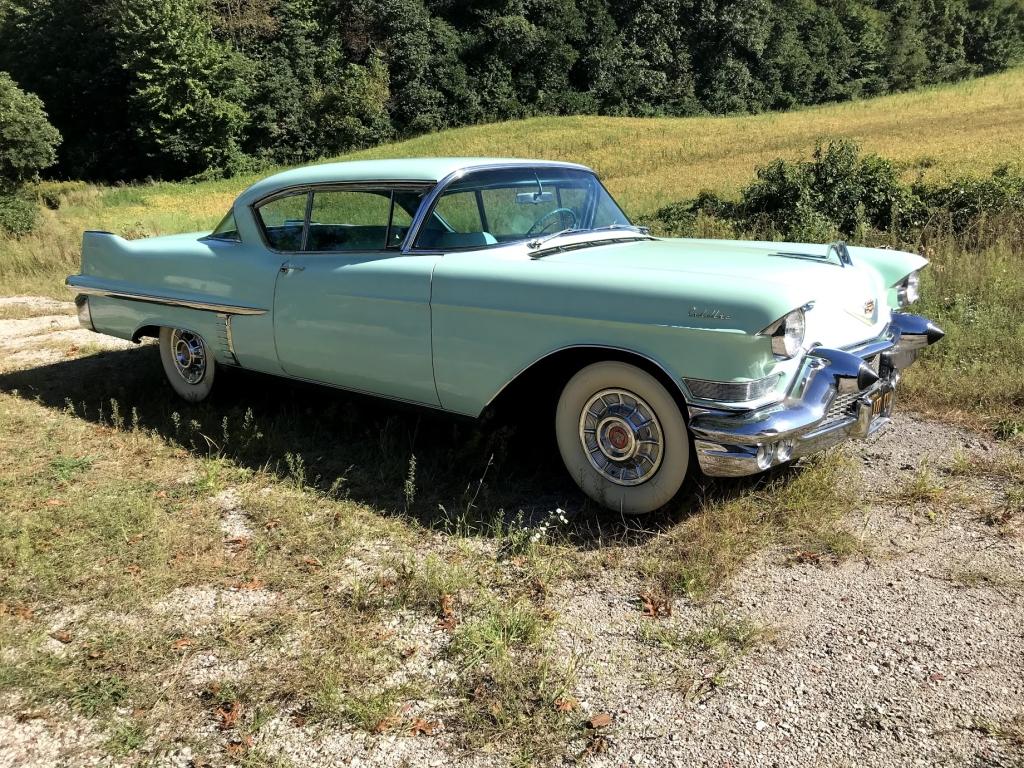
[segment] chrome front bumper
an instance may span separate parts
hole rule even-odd
[[[892,322],[883,337],[849,350],[815,348],[806,355],[803,366],[783,401],[757,410],[735,412],[694,407],[689,408],[690,426],[700,468],[708,476],[743,476],[758,473],[793,459],[823,450],[847,439],[868,437],[888,424],[901,371],[913,363],[920,350],[942,339],[944,333],[926,318],[905,313],[893,313]]]

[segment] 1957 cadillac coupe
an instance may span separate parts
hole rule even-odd
[[[107,232],[84,233],[81,274],[68,277],[84,327],[121,338],[158,337],[164,371],[177,393],[191,402],[206,398],[221,366],[235,366],[387,397],[475,417],[509,391],[528,384],[520,419],[533,431],[552,428],[567,469],[587,496],[629,515],[655,510],[676,496],[694,463],[708,476],[755,474],[851,437],[867,436],[888,422],[901,371],[944,333],[925,318],[901,311],[916,300],[923,257],[898,251],[831,245],[656,238],[632,224],[590,169],[576,164],[526,160],[438,158],[324,164],[280,173],[244,190],[215,231],[128,241]]]

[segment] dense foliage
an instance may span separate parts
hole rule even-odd
[[[445,0],[0,0],[0,69],[10,72],[23,88],[39,95],[64,138],[57,169],[66,176],[108,179],[186,176],[209,170],[232,172],[264,162],[297,162],[395,138],[458,125],[541,114],[676,115],[757,111],[855,98],[996,71],[1019,59],[1024,38],[1024,11],[1017,0],[493,0],[469,4]]]
[[[903,183],[893,162],[873,154],[862,155],[855,143],[844,139],[817,146],[810,159],[793,162],[779,159],[756,169],[756,178],[742,190],[739,200],[725,200],[710,192],[660,208],[644,222],[658,233],[675,236],[702,236],[710,234],[762,237],[803,242],[825,242],[841,238],[862,242],[873,240],[911,242],[932,236],[938,231],[966,243],[977,240],[989,221],[996,221],[1008,233],[1018,231],[1024,237],[1024,176],[1019,168],[1004,165],[985,178],[964,177],[937,184]]]
[[[23,185],[37,176],[39,171],[53,164],[56,158],[56,147],[60,140],[60,135],[49,122],[39,98],[20,89],[7,74],[0,72],[0,232],[22,234],[32,229],[37,215],[36,205],[24,197]]]

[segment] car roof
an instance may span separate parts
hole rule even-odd
[[[409,158],[349,161],[305,166],[278,173],[257,182],[242,192],[237,202],[249,204],[289,187],[332,183],[382,181],[390,182],[403,181],[417,181],[432,185],[457,171],[490,166],[555,166],[590,171],[586,166],[565,162],[512,158],[460,157],[442,157],[438,158]]]

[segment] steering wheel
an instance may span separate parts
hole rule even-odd
[[[526,237],[531,237],[544,234],[550,225],[558,218],[563,224],[562,229],[575,227],[578,220],[576,214],[571,208],[561,207],[548,212],[536,220],[526,233]],[[571,217],[571,222],[567,228],[564,224],[566,214]]]

